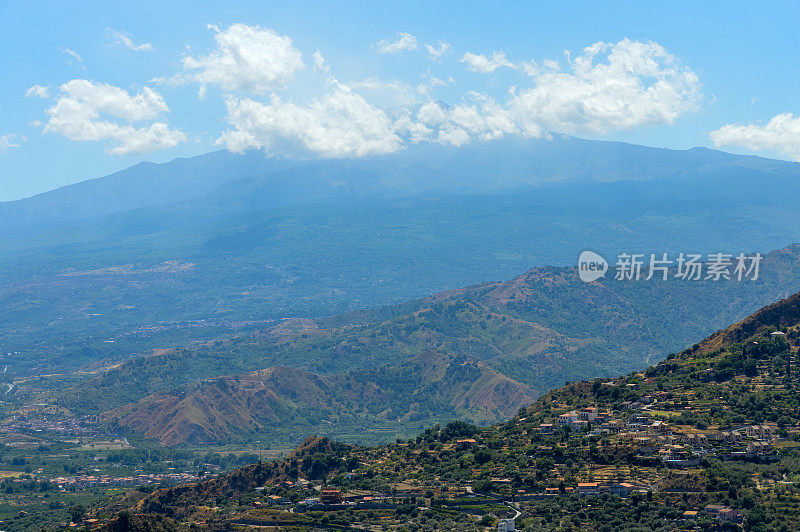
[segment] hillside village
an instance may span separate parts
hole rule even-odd
[[[770,531],[790,522],[800,502],[800,408],[796,359],[798,335],[796,323],[784,324],[786,315],[794,321],[800,298],[795,296],[783,302],[777,327],[773,309],[769,308],[646,370],[618,378],[575,382],[549,392],[510,420],[484,429],[460,421],[430,428],[417,437],[378,447],[358,447],[312,437],[284,460],[259,463],[220,477],[175,489],[165,488],[143,498],[136,504],[136,514],[156,513],[184,523],[228,523],[272,525],[290,520],[298,525],[320,523],[369,530],[399,529],[418,530],[532,530],[594,527],[600,530],[615,530],[614,523],[638,522],[644,528],[685,528],[715,526],[761,530],[761,524],[771,523]]]
[[[132,1],[0,0],[0,297],[0,532],[347,532],[800,532],[800,103],[797,98],[800,0],[769,2],[420,2]]]
[[[775,424],[744,425],[724,430],[702,430],[685,427],[671,427],[667,422],[648,415],[650,411],[659,408],[658,398],[648,395],[641,401],[624,404],[631,412],[626,415],[618,416],[611,412],[601,411],[596,407],[589,407],[559,415],[556,426],[551,423],[540,423],[539,430],[544,434],[550,434],[556,429],[585,432],[590,436],[613,436],[612,443],[633,442],[640,446],[637,458],[643,460],[656,459],[668,467],[686,468],[699,465],[701,458],[717,457],[726,460],[749,460],[774,461],[780,459],[773,445],[783,439],[777,434],[778,428]],[[655,395],[665,400],[669,394],[665,391]],[[685,407],[692,412],[692,405]]]
[[[317,495],[309,490],[310,482],[300,477],[296,482],[286,480],[273,485],[256,488],[256,492],[264,495],[252,502],[254,509],[269,506],[300,512],[378,509],[398,509],[411,500],[437,501],[448,506],[484,504],[502,504],[517,508],[529,501],[539,501],[560,497],[585,497],[605,494],[625,498],[637,493],[644,496],[665,487],[678,476],[690,476],[703,460],[712,458],[767,463],[780,460],[779,444],[786,441],[775,424],[745,425],[725,430],[702,430],[673,426],[650,413],[668,402],[669,393],[661,393],[643,396],[641,401],[622,403],[625,410],[620,412],[602,411],[594,405],[560,414],[551,422],[528,427],[525,416],[516,421],[531,438],[530,443],[543,443],[554,438],[591,441],[606,437],[605,445],[633,447],[637,470],[596,467],[566,483],[560,467],[567,464],[557,464],[540,486],[521,488],[518,477],[490,477],[483,482],[479,492],[474,481],[441,485],[441,477],[427,483],[410,480],[387,484],[388,490],[349,488],[317,485]],[[679,520],[692,520],[706,517],[720,522],[741,523],[744,518],[739,511],[721,504],[707,504],[683,511]],[[441,446],[441,454],[467,451],[475,455],[491,448],[491,442],[472,437],[456,439]],[[362,466],[384,468],[397,459],[390,454],[362,463]],[[346,486],[357,484],[358,472],[344,474],[345,481],[332,479]],[[513,519],[503,518],[497,530],[512,530]],[[399,442],[395,448],[401,450],[413,444]],[[609,381],[602,386],[626,385],[621,382]],[[513,448],[504,445],[500,450],[513,454]],[[549,451],[550,447],[540,445],[540,451]]]
[[[413,437],[374,447],[340,443],[321,437],[310,437],[291,454],[226,463],[252,464],[232,471],[212,464],[223,459],[176,448],[169,459],[145,448],[136,449],[126,440],[101,442],[88,437],[82,445],[87,459],[97,464],[65,475],[51,465],[31,471],[30,476],[5,480],[4,487],[14,490],[30,487],[27,498],[45,502],[52,493],[76,499],[104,491],[109,503],[92,508],[81,517],[91,527],[113,531],[119,519],[161,520],[163,530],[181,530],[185,527],[330,526],[369,530],[479,530],[618,529],[621,523],[636,522],[642,529],[680,529],[716,526],[725,529],[780,530],[780,523],[790,526],[800,504],[800,374],[797,366],[800,314],[800,295],[771,306],[648,369],[619,377],[568,382],[520,408],[508,421],[485,427],[459,421],[434,426]],[[136,467],[150,470],[123,472],[124,453],[139,453]],[[11,459],[28,468],[20,447]],[[18,516],[13,522],[33,521],[34,516]],[[203,473],[215,467],[219,475]]]
[[[582,528],[634,519],[644,528],[676,528],[713,524],[758,530],[757,523],[786,522],[800,506],[800,409],[798,361],[800,294],[771,306],[650,368],[619,377],[568,382],[536,399],[482,363],[427,351],[400,368],[420,377],[408,405],[397,402],[398,411],[415,411],[430,398],[447,392],[455,405],[482,399],[495,407],[506,401],[508,421],[486,427],[460,422],[444,423],[386,445],[365,447],[312,437],[291,454],[212,477],[200,473],[207,461],[188,449],[173,451],[181,463],[165,468],[166,458],[153,457],[142,439],[137,448],[87,436],[81,446],[88,455],[61,471],[53,463],[31,472],[31,477],[8,479],[3,486],[22,492],[15,500],[42,503],[51,493],[77,500],[103,491],[110,500],[83,516],[102,528],[121,512],[144,516],[158,515],[180,524],[267,526],[331,524],[369,530],[396,529],[439,530]],[[185,413],[206,407],[209,418],[233,431],[240,425],[229,424],[233,405],[250,405],[270,387],[295,400],[320,398],[307,381],[330,390],[333,382],[351,394],[360,389],[390,389],[398,371],[373,370],[366,379],[324,377],[290,368],[257,371],[248,378],[215,379],[186,394]],[[48,444],[67,452],[63,440],[45,444],[40,429],[64,436],[63,425],[31,425],[34,410],[10,417],[5,438],[20,445],[10,460],[32,469],[23,455]],[[103,469],[86,465],[100,449],[113,447],[137,455],[141,473],[122,463],[124,454],[99,461]],[[142,427],[152,427],[152,417],[141,416]],[[364,401],[377,411],[381,401]],[[227,399],[210,404],[210,397]],[[174,360],[165,354],[156,361]]]

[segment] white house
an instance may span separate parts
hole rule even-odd
[[[516,530],[515,525],[515,519],[500,519],[498,526],[498,532],[513,532]]]

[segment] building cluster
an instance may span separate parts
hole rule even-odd
[[[621,441],[627,441],[639,445],[639,458],[645,461],[659,461],[669,467],[696,467],[704,457],[716,457],[727,460],[750,460],[773,461],[779,458],[774,444],[779,440],[775,426],[765,424],[755,425],[745,425],[727,430],[694,430],[690,432],[675,429],[664,421],[646,415],[647,407],[627,411],[624,415],[618,415],[591,406],[559,415],[555,423],[541,423],[539,429],[542,434],[553,433],[556,429],[580,432],[593,436],[610,435]],[[656,399],[648,396],[643,400],[650,405],[655,404]]]
[[[166,474],[141,474],[133,476],[117,477],[106,475],[82,475],[66,477],[59,477],[51,478],[50,481],[58,485],[59,489],[65,490],[71,487],[80,488],[86,488],[98,486],[136,486],[156,484],[173,484],[191,482],[198,480],[197,476],[187,473],[170,473]]]
[[[33,416],[19,415],[3,422],[3,429],[6,431],[19,433],[34,432],[51,432],[61,434],[88,436],[93,436],[98,434],[97,430],[87,424],[89,418],[67,417],[60,417],[56,418]]]
[[[704,510],[705,513],[720,522],[739,523],[744,519],[740,512],[723,505],[707,505]]]
[[[624,482],[607,484],[596,482],[579,482],[576,487],[567,486],[563,488],[553,487],[545,488],[545,497],[552,497],[566,495],[592,496],[607,493],[623,497],[628,497],[632,492],[637,490],[636,486],[630,483]],[[534,499],[540,499],[542,495],[518,495],[517,500]]]

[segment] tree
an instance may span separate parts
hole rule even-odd
[[[482,449],[477,451],[474,455],[475,462],[482,465],[488,462],[492,459],[492,454],[490,450]]]
[[[70,515],[72,522],[78,523],[82,522],[86,514],[86,509],[81,505],[75,505],[70,507],[68,511]]]
[[[755,377],[757,374],[757,363],[754,359],[749,359],[744,362],[744,372],[746,376],[751,377]]]
[[[118,513],[117,517],[116,526],[116,530],[119,532],[128,532],[131,528],[131,517],[129,511],[123,511]]]

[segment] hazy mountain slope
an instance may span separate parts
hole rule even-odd
[[[580,252],[590,247],[610,257],[619,252],[747,252],[784,246],[800,235],[798,164],[700,150],[674,151],[558,137],[551,141],[510,139],[462,148],[422,145],[394,155],[360,160],[284,162],[287,166],[254,177],[228,180],[200,197],[78,221],[53,228],[36,236],[0,240],[0,343],[10,355],[10,372],[15,375],[58,372],[110,357],[119,360],[150,348],[182,346],[196,339],[215,338],[271,320],[289,317],[315,317],[402,302],[439,291],[510,276],[541,264],[572,265]]]
[[[261,183],[279,187],[284,180],[302,187],[314,182],[331,187],[322,196],[338,188],[359,194],[385,194],[414,195],[426,190],[474,192],[494,192],[519,186],[569,180],[610,181],[672,177],[711,170],[716,173],[738,168],[798,175],[793,164],[754,157],[737,156],[704,149],[677,151],[636,146],[623,143],[590,141],[555,134],[551,140],[512,138],[470,145],[467,149],[428,144],[418,145],[394,154],[357,159],[310,161],[274,158],[253,150],[242,155],[221,151],[159,164],[142,163],[105,177],[88,180],[20,200],[0,203],[0,236],[12,236],[12,230],[30,229],[160,204],[173,203],[202,195],[223,184],[243,178],[276,173],[275,177],[262,178]]]
[[[12,362],[11,371],[24,371],[24,364],[42,364],[46,373],[105,357],[121,357],[149,348],[187,344],[200,329],[177,328],[182,321],[235,322],[278,319],[289,316],[317,316],[403,301],[448,288],[514,275],[533,264],[573,262],[580,251],[592,247],[612,259],[614,252],[710,249],[731,252],[763,249],[758,241],[783,243],[800,232],[794,212],[766,206],[735,214],[735,202],[727,212],[709,211],[702,207],[671,213],[654,210],[659,198],[655,193],[635,211],[620,205],[597,212],[597,191],[553,189],[546,193],[497,197],[404,200],[301,210],[270,218],[252,216],[248,224],[204,238],[203,222],[196,222],[194,233],[121,236],[110,250],[92,242],[51,252],[49,262],[37,254],[6,265],[0,295],[0,339],[9,350],[25,353]],[[181,269],[164,268],[165,260],[192,266]],[[151,326],[174,328],[158,335],[148,332]],[[132,265],[129,273],[120,273],[119,266]],[[164,237],[158,246],[147,241]]]
[[[800,254],[796,246],[768,254],[763,261],[761,278],[755,282],[617,281],[610,277],[588,285],[579,280],[573,268],[536,268],[510,281],[485,284],[443,293],[395,307],[332,317],[324,320],[287,320],[253,334],[133,359],[80,384],[57,392],[60,403],[82,413],[95,413],[139,400],[152,393],[163,393],[189,383],[226,374],[250,372],[267,366],[286,365],[325,375],[394,365],[429,351],[466,356],[486,363],[497,371],[540,392],[564,382],[601,374],[608,376],[641,368],[681,349],[764,304],[800,288]]]
[[[88,218],[92,218],[134,209],[175,202],[204,195],[227,181],[274,171],[292,163],[279,159],[269,159],[256,152],[238,155],[223,151],[218,151],[194,157],[177,159],[168,163],[158,164],[144,162],[108,176],[80,182],[16,201],[0,202],[0,238],[16,237],[51,228],[62,223]]]
[[[244,439],[258,433],[275,442],[275,429],[290,425],[295,432],[329,430],[325,425],[334,424],[340,433],[369,431],[388,422],[408,422],[429,423],[445,419],[464,418],[476,421],[495,421],[509,416],[535,399],[537,394],[526,386],[501,375],[484,364],[427,352],[399,366],[336,375],[322,376],[296,368],[276,367],[238,376],[218,378],[166,394],[157,394],[106,413],[102,417],[105,421],[134,430],[165,445],[217,443]]]

